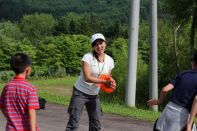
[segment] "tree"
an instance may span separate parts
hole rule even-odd
[[[181,24],[186,23],[191,20],[190,42],[190,56],[193,50],[194,50],[195,36],[197,21],[197,0],[172,0],[174,1],[169,0],[165,0],[167,6],[168,12],[169,10],[168,14],[173,17],[175,23],[177,21]]]
[[[87,53],[91,51],[90,48],[91,46],[89,41],[89,37],[82,35],[63,35],[56,37],[55,42],[56,40],[56,45],[58,46],[58,50],[60,50],[61,54],[62,55],[61,60],[63,63],[67,73],[72,74],[78,74],[80,72],[81,68],[81,59],[85,53]]]
[[[126,39],[121,38],[117,38],[113,40],[112,41],[111,43],[107,43],[107,49],[106,51],[108,55],[112,56],[112,59],[113,57],[115,63],[115,67],[112,72],[112,75],[114,79],[115,79],[117,84],[117,88],[115,92],[111,95],[108,95],[102,94],[102,97],[109,98],[106,100],[120,102],[124,102],[125,96],[126,77],[128,64],[127,58],[128,60],[128,53],[127,55],[128,49],[128,43]],[[117,101],[118,100],[120,101]]]
[[[15,39],[7,37],[3,35],[0,35],[0,44],[1,42],[0,47],[0,61],[1,65],[0,69],[5,70],[10,70],[10,59],[12,55],[16,52],[16,48],[17,42]]]
[[[40,42],[36,49],[37,50],[36,57],[36,68],[35,76],[36,75],[40,76],[45,75],[53,75],[60,70],[64,70],[64,73],[73,74],[77,74],[80,72],[81,68],[81,59],[85,52],[86,53],[90,51],[91,44],[90,46],[89,41],[89,37],[87,37],[83,35],[62,35],[58,36],[52,37],[47,37]]]
[[[58,44],[57,46],[56,41],[54,37],[46,37],[45,39],[41,40],[40,44],[37,47],[36,59],[35,74],[37,76],[41,76],[54,75],[59,69],[63,68],[64,65],[62,61],[61,60],[62,56],[62,52],[58,49]]]
[[[51,35],[55,26],[56,22],[52,15],[46,14],[40,14],[36,13],[32,15],[27,15],[23,16],[23,18],[21,24],[21,28],[24,34],[31,40],[35,42],[40,39],[46,36]]]
[[[3,70],[8,70],[12,69],[10,67],[10,60],[12,55],[18,52],[22,52],[26,53],[32,57],[34,58],[36,50],[34,46],[30,44],[25,40],[20,41],[3,35],[0,35],[0,62],[1,64],[0,69]]]
[[[22,39],[23,35],[21,31],[19,26],[16,24],[9,21],[5,22],[0,23],[0,34],[6,36],[17,40]]]
[[[80,23],[81,33],[84,34],[89,35],[89,36],[97,32],[104,32],[104,20],[96,14],[95,13],[91,13],[87,14],[87,13],[83,15],[82,16],[82,17],[80,21]]]
[[[69,13],[62,17],[61,18],[58,22],[57,28],[56,26],[57,32],[58,34],[62,33],[67,34],[80,34],[80,33],[82,29],[80,27],[80,17],[81,19],[80,15],[79,15],[75,13],[71,12],[72,13]]]
[[[26,6],[27,6],[25,1],[23,0],[16,1],[14,0],[8,0],[10,1],[5,0],[1,0],[0,3],[0,19],[3,20],[1,19],[12,20],[16,20],[20,19],[25,12],[25,10]]]

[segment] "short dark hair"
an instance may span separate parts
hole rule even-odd
[[[194,61],[196,65],[197,63],[197,50],[195,50],[192,55],[191,57],[191,61]]]
[[[96,45],[97,41],[102,41],[103,42],[105,40],[101,39],[97,39],[92,43],[92,47],[94,47]]]
[[[28,67],[32,65],[32,60],[29,56],[24,53],[18,53],[14,54],[11,58],[11,67],[13,71],[17,74],[23,73],[27,67]]]

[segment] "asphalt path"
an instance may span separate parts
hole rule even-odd
[[[66,107],[62,105],[52,104],[47,103],[46,105],[46,109],[44,110],[39,110],[37,113],[37,120],[41,131],[65,131],[65,129],[68,119],[67,109]],[[102,131],[152,131],[153,123],[139,120],[133,119],[129,117],[124,117],[115,115],[107,114],[103,114],[101,122],[102,126]],[[80,121],[80,125],[78,131],[88,131],[88,117],[86,111],[84,110],[81,117]],[[1,113],[0,114],[0,131],[4,131],[6,122]]]

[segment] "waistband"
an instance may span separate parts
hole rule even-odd
[[[167,104],[167,108],[168,107],[177,111],[188,114],[190,113],[187,108],[181,106],[171,101]]]
[[[87,97],[96,98],[100,96],[98,95],[90,95],[83,92],[79,90],[74,86],[73,87],[73,92],[76,91],[82,94]]]

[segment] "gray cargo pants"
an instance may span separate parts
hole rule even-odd
[[[80,91],[75,88],[73,88],[73,92],[72,96],[68,110],[69,115],[69,120],[67,124],[66,131],[76,131],[78,130],[79,122],[80,117],[83,110],[85,104],[88,113],[89,121],[89,131],[100,131],[101,129],[100,119],[101,117],[100,103],[99,98],[97,95],[89,95],[84,93]]]

